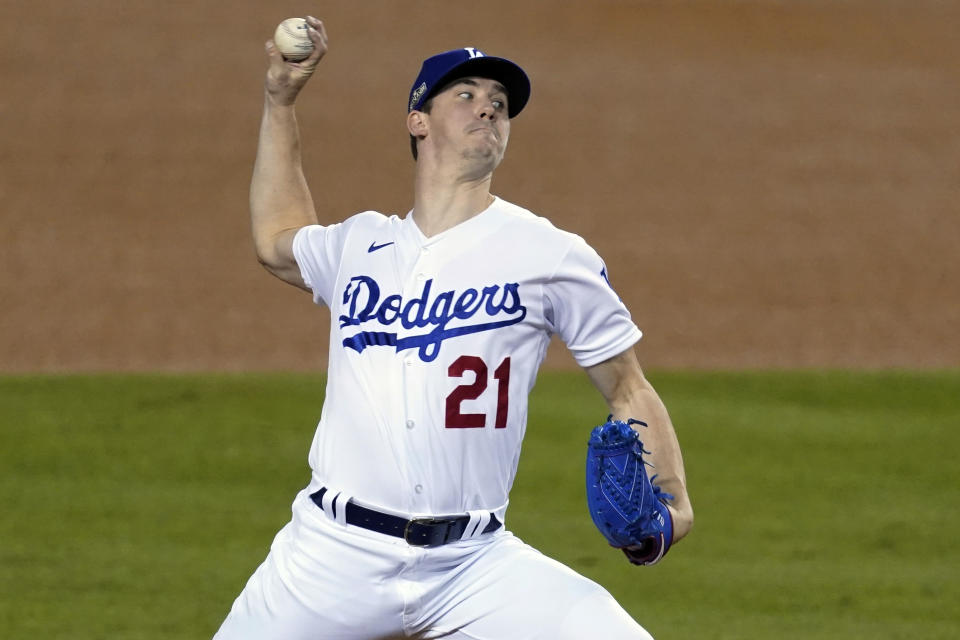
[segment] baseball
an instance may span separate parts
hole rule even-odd
[[[278,26],[274,34],[274,42],[278,50],[287,61],[300,61],[306,58],[312,53],[314,46],[308,35],[308,27],[305,19],[297,17],[284,20]]]

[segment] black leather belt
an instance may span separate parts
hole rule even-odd
[[[348,501],[345,508],[345,521],[349,524],[391,536],[402,538],[411,546],[435,547],[460,540],[471,519],[469,515],[455,516],[447,518],[421,518],[407,519],[373,510]],[[309,496],[317,506],[323,509],[322,499],[327,490],[325,486]],[[501,524],[493,513],[482,533],[489,533],[499,528]]]

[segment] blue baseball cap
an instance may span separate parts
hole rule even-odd
[[[421,105],[451,81],[461,77],[474,76],[492,79],[501,83],[507,89],[508,115],[511,119],[519,114],[528,101],[530,93],[530,82],[525,72],[516,64],[509,60],[503,58],[488,56],[475,47],[467,47],[441,53],[426,59],[411,89],[408,104],[408,112],[419,109]]]

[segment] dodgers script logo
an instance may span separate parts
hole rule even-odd
[[[396,332],[363,330],[343,340],[343,346],[361,352],[368,346],[392,346],[398,351],[416,348],[421,361],[430,362],[436,359],[443,341],[458,336],[497,329],[521,322],[528,311],[521,301],[518,283],[485,286],[480,290],[469,288],[459,292],[452,290],[432,293],[433,279],[426,280],[419,294],[405,302],[400,295],[394,294],[381,298],[380,286],[372,277],[362,275],[351,278],[344,291],[342,301],[344,315],[339,316],[340,329],[367,323],[375,323],[385,328],[399,322],[404,330],[425,329],[423,333],[398,337]]]

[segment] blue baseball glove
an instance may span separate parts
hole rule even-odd
[[[640,420],[614,421],[609,418],[606,423],[593,429],[589,438],[586,466],[587,500],[591,518],[611,546],[622,549],[632,564],[653,565],[665,555],[672,541],[672,521],[665,501],[674,498],[652,483],[657,477],[648,478],[642,454],[648,454],[632,425],[648,426]]]

